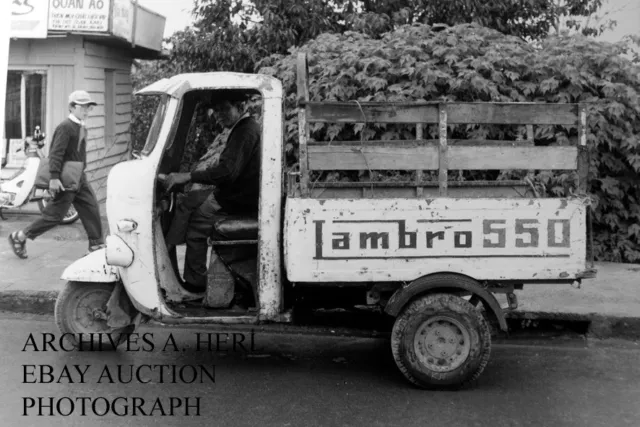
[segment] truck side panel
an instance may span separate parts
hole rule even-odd
[[[574,278],[585,269],[586,247],[586,220],[587,200],[578,198],[558,199],[439,198],[433,199],[330,199],[288,198],[285,211],[285,262],[288,279],[295,282],[335,282],[412,281],[419,277],[438,272],[452,272],[467,275],[478,280],[553,280]]]

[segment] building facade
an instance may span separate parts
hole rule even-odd
[[[3,177],[18,170],[24,162],[24,155],[17,150],[38,125],[47,136],[45,154],[56,125],[68,115],[67,96],[74,90],[80,89],[88,91],[97,103],[86,122],[88,133],[87,158],[87,175],[100,201],[106,199],[106,180],[109,171],[114,164],[129,158],[131,145],[130,128],[132,109],[132,91],[131,74],[133,59],[160,59],[165,18],[150,11],[128,0],[30,0],[15,3],[12,18],[12,38],[10,42],[7,74],[4,133],[0,147]],[[40,28],[45,17],[47,22],[45,31]],[[47,10],[46,14],[37,7]]]

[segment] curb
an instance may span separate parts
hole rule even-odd
[[[32,314],[47,314],[52,315],[54,312],[56,299],[59,291],[5,291],[0,293],[0,311],[18,312]]]
[[[587,335],[592,338],[604,339],[609,338],[616,338],[636,340],[640,340],[640,317],[627,317],[609,316],[595,313],[591,314],[560,313],[554,312],[528,312],[517,311],[506,313],[507,320],[535,321],[556,323],[566,325],[576,324],[587,328]],[[53,315],[58,291],[5,291],[0,293],[0,311],[44,315]]]
[[[640,340],[640,318],[636,317],[605,315],[597,313],[582,314],[576,313],[543,312],[541,311],[533,312],[515,311],[505,313],[506,319],[556,322],[564,324],[581,324],[586,326],[588,335],[593,338],[618,338]]]

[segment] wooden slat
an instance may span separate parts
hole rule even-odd
[[[423,138],[423,124],[421,123],[417,123],[416,126],[416,139],[418,140],[422,140]],[[418,169],[417,171],[416,169],[416,179],[415,179],[417,183],[422,182],[423,178],[423,171],[422,169]],[[423,187],[421,186],[417,186],[416,189],[416,196],[418,197],[422,197],[423,195]]]
[[[133,89],[131,84],[119,84],[117,85],[116,86],[116,95],[130,95],[133,93]]]
[[[353,123],[371,122],[378,123],[437,123],[438,119],[438,108],[437,104],[405,104],[383,103],[360,103],[362,110],[356,102],[350,103],[326,102],[307,102],[308,114],[308,122]]]
[[[105,80],[88,79],[82,84],[83,90],[90,92],[104,92],[105,90]]]
[[[575,170],[577,166],[577,148],[569,146],[552,146],[550,147],[449,147],[449,168],[454,170],[458,169],[467,170],[513,170],[517,169],[528,170],[532,169],[555,170]]]
[[[526,142],[531,145],[535,145],[535,136],[534,129],[533,125],[527,125],[526,128]],[[531,169],[527,171],[527,177],[530,181],[534,179],[535,172],[535,170],[531,170]]]
[[[85,59],[87,68],[88,67],[107,69],[130,70],[132,62],[132,60],[122,56],[116,56],[109,58],[100,57],[86,54]]]
[[[314,170],[433,170],[440,170],[439,147],[428,145],[393,147],[361,146],[314,146],[308,146],[309,156],[309,169]],[[515,147],[501,147],[497,146],[481,147],[447,146],[448,160],[447,170],[504,170],[515,169],[528,170],[532,169],[553,170],[575,170],[577,166],[577,147],[567,146],[533,147],[529,146]]]
[[[117,72],[115,76],[116,85],[117,84],[131,84],[131,77],[130,73],[121,72]]]
[[[132,101],[132,93],[128,93],[126,94],[122,94],[120,95],[116,94],[116,104],[122,104],[131,103]]]
[[[586,106],[583,104],[579,104],[579,111],[580,119],[578,127],[578,140],[579,148],[577,164],[578,174],[578,191],[582,193],[587,193],[588,189],[588,177],[590,164],[587,143],[587,117]]]
[[[433,188],[439,188],[439,182],[435,181],[420,181],[422,182],[408,181],[393,182],[383,181],[363,181],[361,182],[318,182],[313,186],[317,188],[358,188],[363,186],[367,187],[382,188],[402,188],[419,186]],[[519,187],[527,185],[523,181],[515,180],[503,180],[499,181],[480,180],[476,181],[453,181],[449,182],[449,187],[460,187],[469,188],[493,186],[494,187],[511,187],[515,186]]]
[[[85,67],[85,79],[98,80],[104,80],[105,76],[105,70],[102,68],[89,67]]]
[[[105,117],[103,116],[96,116],[92,117],[88,117],[85,123],[86,128],[88,129],[90,134],[94,133],[90,130],[94,130],[104,128],[105,124]],[[99,132],[101,131],[97,131],[95,132]]]
[[[305,105],[309,99],[308,76],[308,65],[305,53],[299,53],[297,59],[297,88],[299,109],[298,107],[299,153],[300,185],[302,197],[309,197],[309,158],[307,148],[307,144],[310,134],[308,122],[309,108]]]
[[[548,125],[555,124],[574,125],[578,124],[577,104],[531,103],[448,103],[449,115],[448,120],[449,124],[463,124],[467,123],[480,124],[515,124]]]
[[[471,187],[463,187],[451,186],[448,190],[448,197],[457,198],[506,198],[527,197],[527,187],[522,183],[518,185],[508,186],[495,186],[495,185]],[[320,188],[320,183],[315,183],[310,197],[321,199],[356,199],[361,198],[361,188],[332,188],[330,187]],[[402,187],[380,187],[374,186],[372,190],[368,184],[368,198],[416,198],[415,189],[410,186]],[[422,198],[437,198],[439,190],[437,186],[431,187],[425,187]]]
[[[131,103],[123,103],[121,104],[116,104],[115,109],[115,113],[118,114],[127,114],[132,112],[132,108]]]
[[[438,154],[439,162],[439,193],[441,197],[446,197],[447,193],[449,162],[449,151],[447,141],[447,130],[448,116],[447,118],[448,109],[447,105],[441,104],[439,107],[439,156]]]
[[[400,147],[395,148],[370,146],[309,146],[309,170],[412,170],[416,169],[429,170],[434,170],[438,168],[438,149],[434,146]]]
[[[88,117],[95,117],[104,116],[105,114],[105,110],[104,105],[98,105],[94,106]]]
[[[357,145],[394,147],[423,145],[425,146],[434,145],[439,146],[439,139],[435,139],[417,140],[367,140],[362,143],[355,141],[333,141],[329,142],[323,141],[308,141],[307,146],[338,146],[342,145],[349,146]],[[469,139],[448,139],[448,146],[454,146],[530,146],[534,144],[525,140],[518,141],[516,140],[491,140]]]
[[[521,124],[544,125],[556,124],[563,125],[578,125],[578,109],[577,104],[530,103],[447,103],[449,111],[448,118],[448,124]],[[370,122],[385,123],[438,123],[438,103],[385,103],[361,102],[359,107],[358,103],[332,102],[308,102],[308,122],[325,122],[348,123]]]
[[[124,153],[128,151],[128,144],[115,144],[111,143],[106,149],[103,148],[87,152],[87,163],[98,162],[104,160],[106,164],[107,159],[114,157],[120,157]]]
[[[126,113],[128,114],[117,114],[115,120],[116,125],[120,124],[123,125],[127,125],[127,126],[131,123],[132,119],[132,117],[131,113]]]

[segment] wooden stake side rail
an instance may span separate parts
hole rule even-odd
[[[439,195],[446,198],[448,186],[454,184],[448,181],[449,170],[530,170],[577,170],[579,177],[579,192],[587,192],[589,160],[586,142],[586,108],[584,104],[510,103],[415,102],[410,104],[371,102],[311,102],[309,95],[308,72],[306,54],[302,53],[298,55],[297,71],[299,118],[300,189],[302,197],[310,197],[309,174],[311,170],[414,170],[417,178],[409,184],[415,187],[417,198],[423,195],[422,187],[432,187],[433,183],[422,183],[424,170],[438,170]],[[416,140],[398,141],[338,141],[326,142],[310,141],[309,123],[403,123],[416,125]],[[453,140],[448,138],[448,126],[459,124],[526,125],[526,139],[515,141],[478,140]],[[534,146],[534,125],[560,125],[579,128],[578,146]],[[438,124],[438,140],[423,140],[423,124]],[[497,182],[483,181],[483,185],[502,186]],[[358,182],[351,185],[365,187],[373,183]],[[324,186],[324,183],[314,183],[314,187]],[[390,183],[391,188],[399,183]]]
[[[327,146],[313,145],[307,147],[308,155],[308,166],[310,170],[438,170],[442,179],[446,179],[448,170],[573,170],[577,168],[578,147],[568,146],[534,147],[528,146],[449,146],[444,137],[440,145],[402,146],[395,147],[347,145]]]
[[[386,181],[368,181],[366,182],[318,182],[313,185],[314,188],[356,188],[365,187],[382,188],[405,187],[423,187],[434,188],[440,185],[438,181],[396,181],[392,182]],[[479,180],[477,181],[448,181],[448,187],[486,187],[490,186],[501,187],[521,187],[525,185],[522,180],[505,180],[497,181]]]
[[[556,125],[577,126],[579,121],[578,104],[507,103],[462,103],[452,102],[447,104],[449,112],[447,124],[493,124],[516,125]],[[434,124],[439,122],[439,106],[445,103],[422,103],[402,104],[396,103],[348,102],[307,102],[299,105],[308,111],[307,119],[309,123],[321,122],[330,123],[427,123]]]

